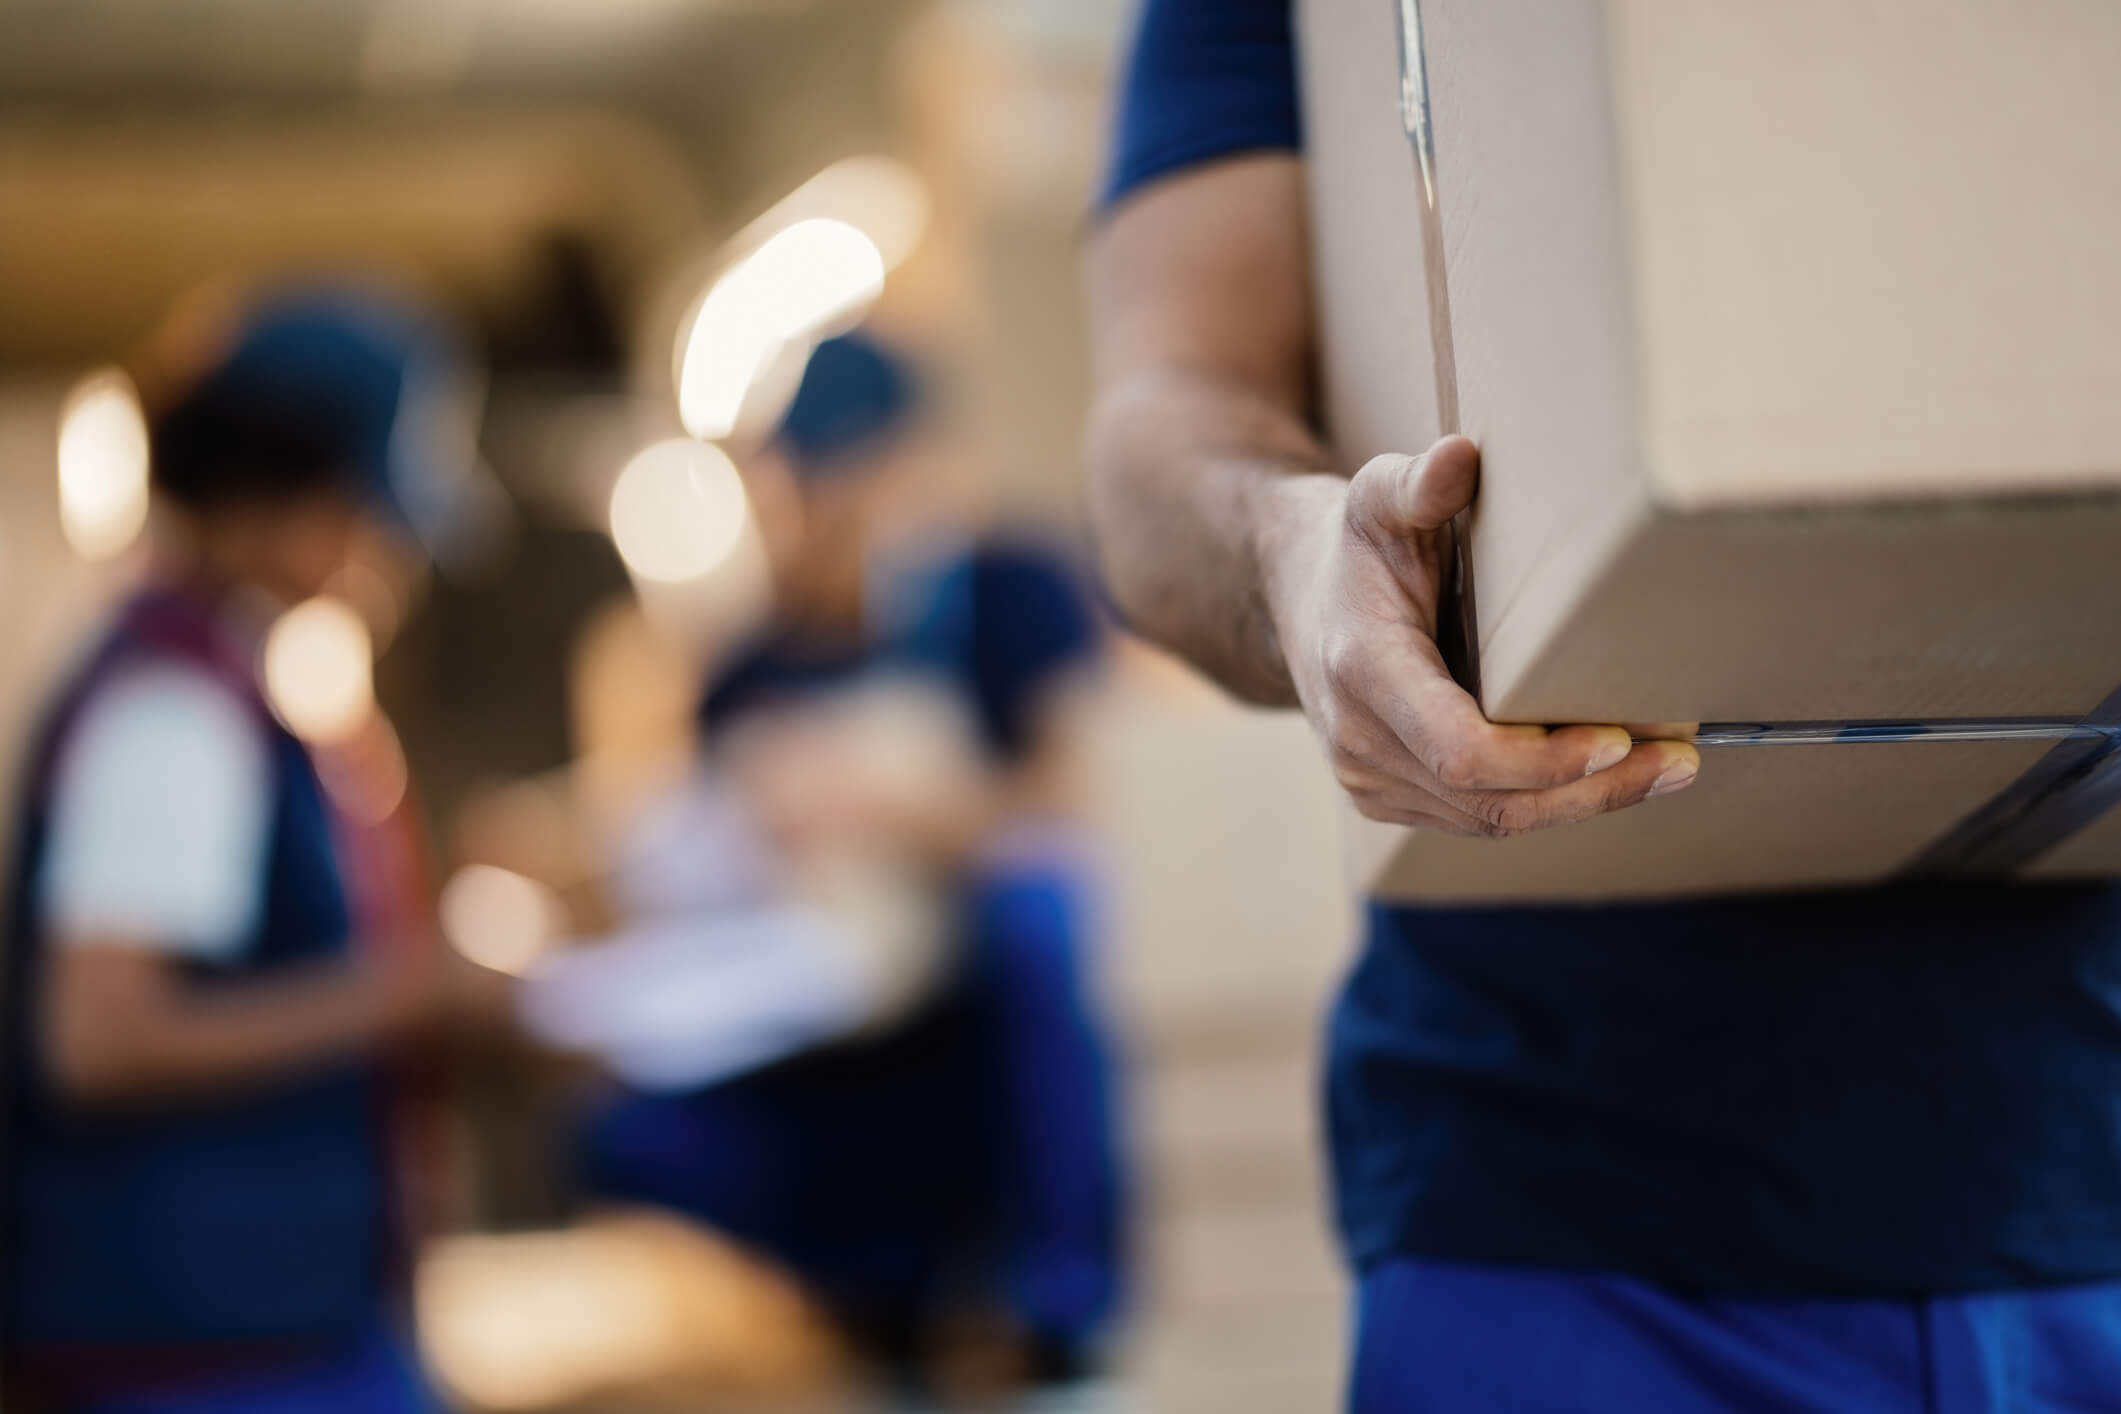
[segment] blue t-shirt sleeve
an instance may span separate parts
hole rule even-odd
[[[1290,0],[1143,0],[1136,38],[1122,78],[1112,154],[1101,202],[1107,208],[1151,180],[1221,157],[1248,151],[1296,150],[1301,146]]]

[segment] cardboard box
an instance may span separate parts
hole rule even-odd
[[[1421,177],[1402,117],[1403,9],[1427,57],[1407,75],[1425,87],[1457,408],[1484,450],[1484,492],[1470,524],[1482,705],[1498,721],[1696,722],[2081,716],[2121,684],[2121,83],[2121,6],[2096,0],[1301,0],[1299,19],[1328,416],[1337,452],[1351,467],[1381,451],[1419,451],[1439,433]],[[1367,878],[1388,894],[1431,898],[1598,897],[1857,882],[1881,878],[2015,777],[2040,749],[2012,742],[1744,748],[1712,753],[1695,789],[1606,822],[1498,846],[1366,828],[1357,848]],[[2121,829],[2099,829],[2057,851],[2075,871],[2121,871]]]

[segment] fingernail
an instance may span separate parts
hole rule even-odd
[[[1694,780],[1698,771],[1698,763],[1680,762],[1671,766],[1656,780],[1648,794],[1649,798],[1672,794],[1689,786]]]
[[[1600,749],[1590,758],[1585,771],[1586,777],[1615,766],[1627,758],[1632,748],[1632,741],[1610,742]]]

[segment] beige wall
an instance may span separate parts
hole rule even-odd
[[[13,787],[29,727],[57,672],[123,572],[122,568],[90,568],[71,555],[60,535],[57,504],[56,451],[59,415],[70,380],[55,376],[0,381],[0,607],[5,620],[0,635],[0,798],[10,802],[0,832],[12,831]]]

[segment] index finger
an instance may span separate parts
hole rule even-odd
[[[1608,725],[1574,725],[1555,728],[1490,723],[1475,700],[1450,677],[1432,646],[1432,654],[1410,653],[1398,671],[1383,676],[1371,708],[1444,788],[1456,791],[1540,790],[1569,784],[1617,765],[1627,758],[1634,740],[1625,728]]]

